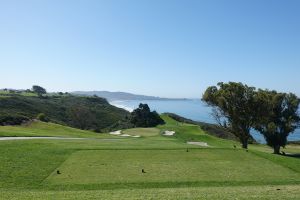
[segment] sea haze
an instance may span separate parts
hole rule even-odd
[[[192,119],[192,120],[210,123],[215,123],[215,121],[211,114],[212,113],[211,108],[207,106],[199,99],[190,99],[188,100],[133,100],[113,101],[109,102],[113,105],[127,110],[131,112],[133,109],[137,108],[140,103],[147,103],[151,109],[156,111],[160,113],[168,112],[177,114],[186,118]],[[300,141],[300,129],[298,129],[288,137],[288,141]],[[256,140],[261,143],[265,143],[265,140],[261,134],[253,130],[251,133]]]

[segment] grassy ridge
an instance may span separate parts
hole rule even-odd
[[[238,139],[234,134],[223,128],[214,124],[212,124],[201,122],[194,121],[190,119],[188,119],[172,113],[166,113],[165,115],[179,122],[191,124],[199,126],[203,130],[207,132],[209,134],[213,136],[225,139],[234,140],[238,141]]]
[[[208,134],[204,131],[197,125],[185,123],[183,122],[179,122],[170,117],[168,114],[163,114],[162,117],[166,123],[165,125],[158,126],[162,131],[167,130],[175,131],[176,133],[174,137],[181,141],[185,143],[189,141],[197,141],[206,142],[211,146],[221,148],[225,147],[230,148],[232,148],[234,144],[235,145],[239,146],[239,143],[236,141],[217,138]]]
[[[110,135],[107,135],[96,133],[89,131],[82,130],[61,125],[52,123],[47,123],[38,121],[34,121],[34,122],[27,124],[16,126],[1,126],[0,129],[0,136],[4,137],[5,136],[45,136],[66,137],[85,137],[83,138],[90,137],[107,137]]]

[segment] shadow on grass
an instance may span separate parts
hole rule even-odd
[[[287,154],[284,156],[296,158],[300,159],[300,154]]]

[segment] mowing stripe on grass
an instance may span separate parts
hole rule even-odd
[[[182,187],[191,184],[197,186],[202,186],[211,184],[215,186],[248,184],[252,185],[260,183],[267,184],[299,184],[300,174],[268,160],[247,152],[239,150],[201,149],[196,149],[188,152],[181,150],[84,150],[75,152],[59,167],[61,174],[57,175],[54,171],[44,182],[44,186],[52,188],[82,188],[109,189],[112,187],[130,188],[137,187],[176,187]],[[280,170],[280,174],[273,173]],[[146,173],[142,173],[143,168]]]

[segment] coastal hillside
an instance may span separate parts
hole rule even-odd
[[[108,103],[106,99],[95,97],[88,97],[68,95],[53,95],[38,97],[39,96],[19,95],[13,94],[15,95],[0,95],[0,124],[5,125],[10,125],[19,124],[24,121],[32,120],[41,116],[43,121],[48,121],[77,128],[92,130],[99,132],[104,128],[108,127],[122,119],[129,114],[127,111],[113,106]]]
[[[209,134],[220,138],[232,140],[238,140],[238,139],[234,134],[223,128],[214,124],[207,123],[203,122],[200,122],[185,118],[181,116],[177,115],[173,113],[166,113],[164,114],[175,120],[179,122],[192,124],[200,126],[201,128]]]
[[[109,101],[126,100],[183,100],[183,99],[165,98],[157,97],[153,96],[141,95],[124,92],[118,92],[100,91],[74,91],[76,92],[72,92],[72,94],[83,95],[87,96],[91,96],[95,95],[106,99]]]
[[[182,117],[173,113],[166,113],[164,114],[175,120],[179,122],[197,125],[208,134],[216,137],[229,140],[233,140],[238,141],[238,137],[228,130],[215,124],[213,124],[202,122],[196,121]],[[249,143],[256,143],[255,139],[251,136],[249,140]]]

